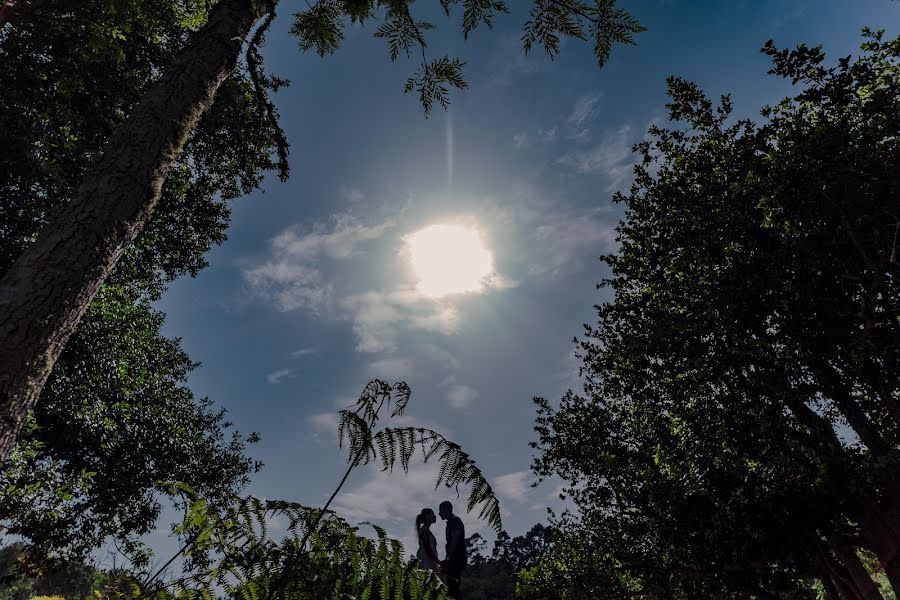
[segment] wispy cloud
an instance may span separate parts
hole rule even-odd
[[[513,135],[513,146],[517,149],[523,149],[532,147],[536,141],[545,145],[552,142],[557,139],[558,130],[558,126],[555,125],[545,129],[538,129],[533,135],[523,130]]]
[[[532,143],[531,137],[526,131],[522,131],[515,134],[512,139],[513,140],[513,144],[516,149],[521,149],[530,147]]]
[[[347,213],[333,215],[329,224],[315,224],[310,231],[303,231],[295,227],[289,228],[276,236],[271,243],[277,255],[306,260],[310,260],[320,256],[324,256],[335,259],[345,259],[353,255],[365,243],[379,238],[395,225],[391,219],[374,225],[363,225],[357,217]]]
[[[460,365],[459,360],[450,352],[433,344],[424,344],[421,349],[423,354],[428,357],[440,367],[447,370],[456,370]]]
[[[365,197],[364,193],[358,189],[341,183],[338,190],[341,197],[350,204],[361,202]]]
[[[307,417],[307,421],[310,425],[312,430],[312,438],[318,443],[333,443],[337,444],[338,439],[337,434],[339,418],[336,410],[335,411],[319,413]]]
[[[318,349],[314,347],[307,347],[296,350],[291,353],[291,358],[302,358],[304,357],[318,354]]]
[[[303,308],[318,313],[328,305],[334,293],[333,285],[326,281],[319,270],[302,264],[295,264],[283,258],[277,258],[273,260],[244,270],[244,278],[254,294],[265,299],[279,310],[284,312]]]
[[[329,223],[317,223],[305,231],[296,226],[286,229],[270,240],[271,256],[264,262],[243,268],[244,279],[253,294],[266,300],[281,311],[303,309],[318,314],[332,306],[335,295],[335,285],[322,273],[321,259],[345,260],[355,255],[363,244],[379,238],[395,224],[390,220],[374,225],[364,225],[353,215],[342,213],[333,216]]]
[[[542,249],[541,256],[530,265],[530,274],[535,275],[561,275],[576,272],[583,268],[586,261],[596,260],[602,254],[612,251],[615,247],[616,241],[615,222],[610,218],[608,208],[599,208],[586,213],[576,213],[561,211],[544,215],[535,227],[534,233],[536,241]]]
[[[438,386],[445,389],[446,398],[450,406],[459,409],[465,409],[472,405],[480,395],[479,391],[468,385],[458,383],[455,375],[449,375]]]
[[[565,120],[568,125],[577,131],[582,129],[584,125],[595,117],[598,105],[601,98],[601,94],[597,93],[583,95],[576,99],[575,103],[571,111]]]
[[[494,478],[492,484],[503,500],[518,503],[524,503],[528,501],[530,492],[532,489],[530,483],[530,471],[524,470],[500,476]]]
[[[347,296],[341,304],[351,316],[353,331],[357,340],[356,349],[360,352],[382,352],[396,349],[396,342],[400,327],[404,325],[445,334],[453,334],[459,326],[460,316],[457,307],[450,302],[425,299],[412,288],[401,288],[390,292],[373,291]]]
[[[291,378],[295,376],[294,370],[287,368],[277,370],[266,375],[266,379],[268,383],[273,384],[277,384],[287,378]]]
[[[589,93],[577,98],[571,110],[559,118],[557,124],[544,128],[539,128],[533,132],[523,130],[516,133],[512,139],[515,149],[528,149],[538,143],[546,145],[556,141],[562,135],[565,139],[579,143],[586,143],[591,139],[592,135],[590,124],[596,117],[602,94],[598,93]]]
[[[514,83],[518,78],[536,73],[541,70],[546,62],[538,53],[524,54],[520,37],[512,35],[500,36],[489,61],[493,75],[489,81],[489,85],[496,87],[505,87]]]
[[[571,152],[565,154],[558,159],[559,163],[581,174],[588,174],[601,173],[606,175],[610,182],[609,189],[616,189],[631,175],[635,162],[632,147],[634,143],[631,126],[626,124],[615,131],[604,136],[600,143],[588,150]]]
[[[401,357],[393,357],[375,361],[369,364],[368,370],[372,376],[382,379],[389,380],[404,380],[410,376],[414,370],[413,361],[407,358]]]

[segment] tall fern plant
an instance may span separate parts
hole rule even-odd
[[[439,465],[436,486],[469,486],[468,507],[499,531],[501,524],[499,504],[491,487],[475,463],[461,447],[434,430],[414,427],[378,427],[403,414],[411,397],[410,387],[403,382],[391,385],[377,379],[369,382],[355,404],[341,411],[338,430],[340,445],[348,449],[348,468],[324,507],[320,509],[283,501],[264,501],[254,497],[237,498],[226,508],[212,506],[196,498],[175,532],[184,542],[179,552],[153,573],[146,573],[132,582],[132,595],[140,597],[175,598],[213,598],[223,596],[248,600],[290,599],[437,600],[446,598],[444,589],[432,572],[418,568],[416,561],[406,561],[400,541],[389,538],[383,528],[367,523],[351,525],[328,508],[355,468],[375,462],[388,471],[398,465],[407,473],[412,459],[420,453],[423,462],[435,461]],[[279,539],[271,538],[268,525],[274,518],[287,523],[287,533]],[[178,577],[167,576],[167,569],[180,557],[184,572]],[[189,497],[193,492],[184,486],[176,486]],[[369,536],[361,535],[360,525],[372,531]]]

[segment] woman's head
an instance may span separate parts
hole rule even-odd
[[[421,512],[417,515],[416,520],[416,531],[420,530],[423,525],[430,524],[436,522],[436,518],[434,513],[431,508],[423,508]]]

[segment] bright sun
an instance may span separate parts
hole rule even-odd
[[[417,288],[420,293],[433,298],[437,298],[453,294],[477,292],[483,289],[485,280],[493,271],[493,256],[483,243],[482,237],[476,229],[462,225],[452,224],[435,224],[424,227],[408,236],[407,241],[412,270],[417,280]]]

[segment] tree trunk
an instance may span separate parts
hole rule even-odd
[[[0,29],[10,21],[12,20],[15,5],[9,1],[5,0],[0,0],[1,4],[0,5]]]
[[[876,503],[868,499],[863,499],[862,517],[860,521],[862,534],[867,544],[875,553],[895,593],[900,595],[900,526],[898,526],[898,512],[897,503],[894,499],[898,493],[896,489],[890,489],[884,494],[889,500]],[[895,483],[891,488],[897,488]]]
[[[822,548],[822,558],[826,568],[826,578],[822,580],[831,583],[829,587],[835,591],[841,600],[868,600],[867,596],[859,589],[845,565],[831,554],[827,548]]]
[[[822,391],[825,396],[831,399],[852,428],[873,455],[883,456],[889,452],[890,446],[874,423],[859,404],[852,396],[849,391],[853,385],[849,383],[845,383],[841,374],[825,361],[820,361],[818,368],[818,373],[824,384]]]
[[[33,407],[56,360],[92,298],[129,244],[139,233],[157,203],[164,180],[193,128],[214,100],[218,88],[234,68],[244,42],[256,22],[276,5],[278,0],[221,0],[210,13],[209,21],[155,83],[107,143],[102,157],[77,189],[70,204],[41,233],[39,239],[24,251],[0,281],[0,461],[7,459],[29,410]]]
[[[826,575],[820,579],[825,593],[825,600],[843,600],[840,595],[837,588],[835,587],[830,578]]]
[[[854,549],[841,540],[837,539],[833,536],[828,536],[828,541],[835,555],[845,568],[848,575],[857,589],[865,600],[884,600],[874,581],[860,560]]]

